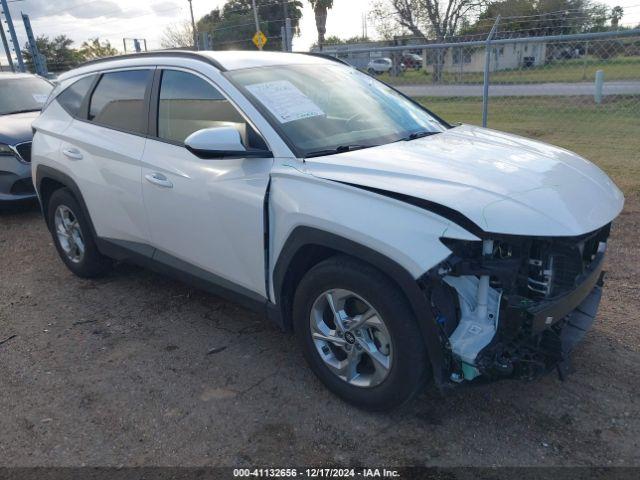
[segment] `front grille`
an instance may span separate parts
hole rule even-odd
[[[31,162],[31,154],[32,142],[25,142],[20,144],[16,145],[15,149],[19,155],[22,160],[26,162]]]

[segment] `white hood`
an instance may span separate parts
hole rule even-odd
[[[433,136],[335,155],[308,159],[306,165],[309,173],[322,178],[395,192],[427,200],[457,210],[487,232],[520,235],[555,236],[575,236],[595,230],[613,220],[622,210],[624,198],[620,190],[599,168],[579,156],[564,149],[497,131],[464,125]]]

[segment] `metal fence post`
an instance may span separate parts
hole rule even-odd
[[[15,53],[19,72],[25,72],[26,70],[24,64],[22,55],[19,43],[16,34],[10,11],[6,0],[0,0],[0,2],[9,31],[11,44],[13,44],[14,52]]]
[[[491,50],[491,41],[494,36],[500,21],[500,15],[498,15],[491,30],[488,35],[485,46],[486,50],[484,71],[483,88],[483,96],[482,119],[482,126],[487,127],[488,107],[489,83],[490,77],[489,72],[490,68]]]

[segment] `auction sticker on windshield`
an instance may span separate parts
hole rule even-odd
[[[45,103],[48,97],[48,94],[32,94],[32,96],[36,102],[41,103]]]
[[[325,112],[318,106],[307,96],[289,81],[284,80],[249,85],[246,87],[278,120],[282,124],[307,118],[325,115]]]

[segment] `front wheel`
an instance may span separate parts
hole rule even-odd
[[[369,265],[346,256],[337,256],[322,262],[308,272],[299,284],[294,301],[294,318],[296,334],[306,359],[314,372],[330,390],[348,402],[369,410],[388,410],[407,402],[427,380],[429,371],[427,355],[417,323],[408,302],[398,287],[379,271]]]

